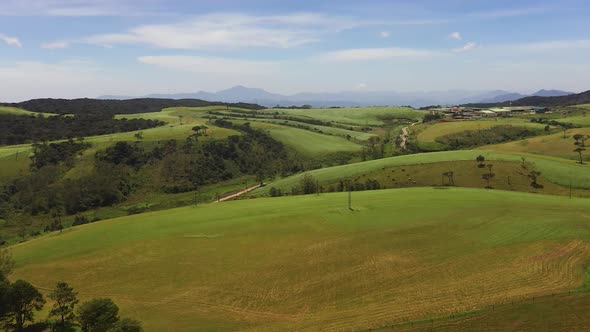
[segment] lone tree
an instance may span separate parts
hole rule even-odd
[[[15,331],[23,331],[24,325],[27,321],[34,322],[34,311],[39,311],[43,308],[45,301],[41,293],[36,288],[26,281],[22,280],[18,280],[10,286],[6,295],[6,303],[8,307],[8,313],[7,317],[9,322],[13,324]]]
[[[575,141],[574,145],[579,146],[577,145],[581,145],[580,140],[582,140],[584,137],[584,135],[580,134],[576,134],[572,136]]]
[[[581,148],[583,147],[579,147],[574,150],[573,151],[578,153],[579,155],[579,160],[580,158],[579,164],[584,164],[583,155],[582,157],[582,152],[586,150],[587,149]]]
[[[443,186],[448,185],[453,186],[455,185],[454,180],[454,173],[453,171],[449,171],[449,172],[442,173],[442,184]],[[445,177],[448,180],[446,181],[445,182]]]
[[[492,171],[493,165],[491,164],[489,164],[484,166],[488,168],[488,173],[482,175],[482,178],[487,181],[487,186],[484,188],[488,189],[492,189],[491,184],[491,179],[495,177],[495,175]]]
[[[58,317],[60,320],[60,326],[63,327],[67,324],[71,323],[75,319],[74,308],[78,302],[77,294],[67,283],[63,282],[58,282],[55,289],[47,296],[54,301],[54,305],[49,314],[50,317]]]
[[[478,162],[478,167],[481,168],[485,167],[485,157],[483,155],[479,155],[476,159],[477,164]]]

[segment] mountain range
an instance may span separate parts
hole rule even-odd
[[[195,93],[163,94],[151,94],[140,98],[189,99],[198,99],[210,101],[231,103],[240,102],[251,103],[271,107],[278,105],[282,106],[301,105],[307,104],[316,107],[324,107],[339,106],[348,107],[386,105],[409,105],[415,107],[421,107],[431,105],[452,105],[474,103],[500,103],[532,96],[545,97],[564,96],[574,93],[556,90],[542,90],[530,95],[526,95],[503,90],[483,91],[453,90],[444,91],[414,92],[374,91],[350,91],[331,93],[302,93],[287,95],[272,93],[262,89],[236,86],[229,89],[213,92],[200,91]],[[99,97],[97,99],[132,99],[137,97],[108,95]]]

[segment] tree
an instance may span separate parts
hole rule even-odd
[[[478,167],[481,168],[485,167],[484,161],[485,163],[485,157],[483,155],[479,155],[476,159],[477,164],[478,162]]]
[[[111,299],[105,298],[98,298],[100,299],[95,299],[85,302],[78,307],[77,314],[80,325],[83,332],[105,332],[114,327],[116,322],[118,321],[118,314],[119,308]]]
[[[12,271],[15,265],[11,252],[7,249],[3,249],[1,250],[0,251],[0,273],[4,276],[9,276]]]
[[[586,150],[587,149],[581,148],[583,147],[579,147],[574,150],[573,151],[578,153],[579,155],[579,159],[580,159],[579,163],[582,164],[584,164],[582,153],[582,152]]]
[[[583,137],[584,139],[584,135],[580,134],[576,134],[572,136],[575,141],[574,145],[580,145],[580,141]]]
[[[14,325],[15,331],[23,331],[24,325],[27,321],[33,322],[34,316],[34,311],[39,311],[43,308],[45,301],[41,293],[36,288],[26,281],[22,280],[18,280],[8,288],[6,302],[8,306],[8,321]]]
[[[136,320],[128,318],[123,318],[116,322],[115,324],[112,328],[107,331],[109,332],[143,332],[143,329],[140,322]]]
[[[75,305],[79,302],[77,298],[77,294],[67,283],[63,282],[58,282],[55,289],[48,295],[50,299],[54,301],[53,307],[49,314],[50,317],[56,317],[60,318],[60,326],[63,327],[75,319],[74,309]]]
[[[301,180],[300,186],[303,194],[309,194],[316,193],[318,189],[317,182],[312,175],[306,173]]]

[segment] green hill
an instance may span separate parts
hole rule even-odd
[[[81,298],[110,297],[120,304],[123,315],[130,315],[143,321],[147,331],[240,330],[359,330],[483,309],[502,303],[516,302],[581,288],[587,275],[585,269],[590,252],[589,200],[509,192],[463,189],[402,189],[353,193],[352,212],[347,207],[347,195],[342,193],[240,201],[182,208],[121,218],[73,228],[17,245],[12,248],[18,266],[12,278],[24,278],[43,290],[49,290],[57,281],[65,280],[75,287]],[[541,317],[551,307],[530,307],[528,315]],[[570,307],[570,311],[585,315],[585,307]]]

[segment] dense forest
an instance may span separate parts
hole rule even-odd
[[[27,116],[7,114],[0,114],[0,145],[11,145],[35,142],[99,135],[133,131],[151,128],[166,124],[161,121],[145,119],[114,119],[113,115],[103,114],[89,114],[70,116],[52,116],[48,117],[38,116]]]
[[[154,112],[160,112],[163,108],[174,107],[182,107],[227,106],[257,110],[265,108],[259,105],[244,103],[231,103],[211,102],[195,99],[184,99],[180,100],[166,99],[147,98],[123,100],[106,100],[82,98],[84,99],[35,99],[18,103],[0,103],[0,106],[6,106],[19,108],[34,112],[45,113],[85,115],[94,114],[110,115],[121,114],[130,114]]]

